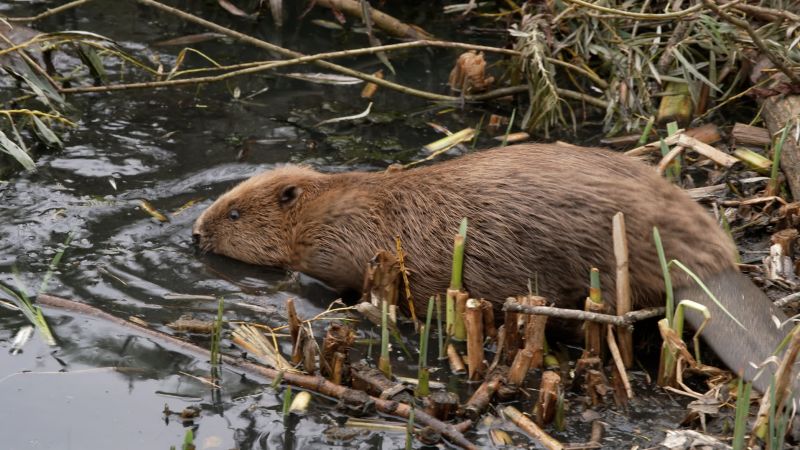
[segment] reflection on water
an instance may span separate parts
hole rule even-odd
[[[119,317],[138,317],[159,330],[185,313],[207,319],[216,313],[216,301],[167,299],[165,293],[206,294],[226,297],[226,320],[244,320],[276,325],[284,324],[284,300],[295,296],[301,317],[314,317],[337,296],[316,281],[282,271],[250,266],[213,255],[198,257],[190,244],[190,223],[207,204],[238,181],[282,162],[302,162],[333,171],[349,166],[374,169],[394,161],[400,149],[404,158],[416,154],[420,144],[436,137],[432,131],[409,128],[401,112],[428,107],[424,103],[398,97],[376,100],[374,110],[388,115],[383,124],[341,124],[322,133],[312,126],[324,118],[361,111],[360,86],[346,88],[319,86],[273,76],[261,76],[200,88],[76,96],[69,99],[78,127],[65,133],[63,150],[38,158],[38,173],[18,175],[0,188],[0,281],[16,287],[11,268],[18,268],[21,281],[31,293],[38,287],[51,259],[70,232],[74,239],[48,290],[57,295],[83,301]],[[49,448],[101,449],[114,448],[165,448],[182,443],[185,428],[173,418],[167,425],[161,412],[166,404],[176,412],[192,404],[202,409],[197,436],[198,448],[289,448],[332,445],[322,430],[344,421],[325,399],[315,399],[321,411],[283,423],[281,394],[231,372],[225,373],[221,398],[211,397],[209,387],[185,374],[207,376],[208,365],[109,324],[52,310],[45,311],[60,345],[52,350],[34,338],[17,357],[0,352],[0,396],[6,406],[0,409],[0,431],[4,449]],[[188,34],[198,30],[130,2],[100,2],[36,25],[42,30],[83,29],[112,37],[127,50],[142,58],[173,62],[177,49],[148,47],[145,43]],[[203,53],[228,63],[265,58],[262,52],[221,40],[196,45]],[[288,29],[280,39],[286,45],[306,51],[330,46],[331,31],[298,34]],[[0,347],[7,349],[16,331],[26,322],[17,314],[0,308]],[[393,448],[402,444],[404,436],[365,434],[355,438],[354,445]],[[171,220],[161,224],[141,209],[140,200],[146,200]],[[56,64],[67,69],[78,64],[74,55],[57,54]],[[4,10],[8,15],[30,15],[32,5],[22,4]],[[232,19],[213,5],[206,16],[229,24]],[[241,99],[267,89],[251,99],[235,101],[231,94],[234,85],[242,91]],[[110,79],[120,79],[119,66],[109,66]],[[379,62],[369,60],[361,69],[378,68]],[[254,33],[252,23],[237,24]],[[414,71],[407,76],[425,78],[425,74]],[[389,136],[397,136],[393,145],[385,145]],[[352,45],[366,44],[360,36]]]

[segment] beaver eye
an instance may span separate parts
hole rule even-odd
[[[229,219],[233,221],[238,220],[240,216],[240,214],[238,210],[236,209],[231,209],[228,214]]]

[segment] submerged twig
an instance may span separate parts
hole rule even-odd
[[[10,22],[34,22],[42,19],[82,5],[90,2],[93,0],[76,0],[59,6],[45,10],[45,11],[34,16],[24,17],[4,17],[1,19]]]

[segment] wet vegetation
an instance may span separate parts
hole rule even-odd
[[[80,0],[64,3],[0,4],[0,100],[0,290],[0,346],[10,351],[2,356],[0,432],[8,448],[61,447],[68,433],[77,448],[112,448],[124,440],[140,448],[259,448],[315,446],[419,447],[440,444],[470,448],[511,445],[551,448],[699,447],[783,448],[793,444],[792,366],[800,348],[800,333],[789,335],[770,392],[762,395],[722,368],[682,323],[683,311],[698,305],[672,296],[670,275],[689,270],[660,253],[666,288],[665,308],[630,311],[625,217],[615,216],[613,242],[617,261],[616,312],[604,305],[597,270],[587,273],[586,311],[555,309],[537,294],[535,279],[498,313],[485,299],[472,299],[461,283],[464,247],[469,245],[469,217],[454,234],[452,280],[423,312],[406,303],[408,281],[401,242],[379,254],[369,268],[362,303],[344,302],[316,280],[193,253],[189,228],[202,208],[237,181],[282,162],[302,162],[330,171],[408,167],[486,147],[520,142],[557,140],[611,146],[641,159],[704,204],[739,245],[740,268],[791,314],[796,309],[800,152],[800,5],[788,1],[598,2],[579,0],[531,2],[371,2],[362,0],[161,2],[154,0],[107,2]],[[544,334],[557,320],[584,321],[581,345]]]

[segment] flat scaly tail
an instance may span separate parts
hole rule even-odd
[[[740,325],[727,314],[695,283],[675,290],[675,302],[685,299],[693,300],[706,306],[709,310],[711,318],[701,336],[733,373],[742,374],[747,381],[753,381],[753,386],[762,393],[767,393],[776,368],[776,364],[766,364],[761,370],[752,365],[759,366],[775,352],[783,338],[791,329],[793,323],[786,323],[786,315],[772,304],[770,300],[745,276],[731,269],[709,277],[704,277],[703,282],[728,312],[738,320]],[[686,319],[696,329],[702,324],[703,315],[687,308]],[[777,317],[783,327],[778,328],[773,317]]]

